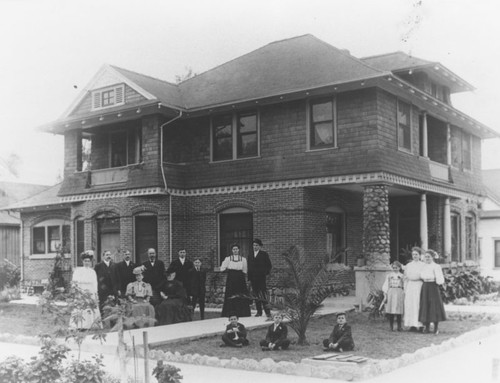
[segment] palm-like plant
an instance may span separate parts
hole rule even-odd
[[[326,264],[324,259],[316,259],[306,256],[303,249],[298,246],[293,246],[283,255],[287,266],[287,274],[283,284],[285,287],[282,303],[275,303],[275,307],[282,310],[286,318],[289,319],[289,325],[298,335],[298,344],[303,345],[307,344],[306,331],[311,318],[322,305],[323,301],[339,288],[332,281],[332,276],[340,276],[327,271]],[[338,270],[337,273],[349,273],[348,269]]]

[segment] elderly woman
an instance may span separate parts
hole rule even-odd
[[[70,328],[83,329],[89,329],[93,327],[100,327],[100,313],[98,307],[98,298],[97,277],[96,273],[92,267],[93,257],[93,251],[89,250],[82,253],[81,256],[83,267],[77,267],[74,271],[72,281],[77,287],[87,294],[89,299],[81,300],[78,302],[80,307],[74,310],[71,315],[69,324]]]
[[[153,292],[150,284],[143,282],[142,267],[136,267],[133,271],[136,281],[128,284],[126,290],[126,296],[132,303],[132,311],[131,316],[133,319],[133,326],[138,328],[154,326],[155,320],[155,311],[153,306],[149,302]]]
[[[164,325],[190,321],[192,320],[192,313],[190,307],[187,306],[187,296],[186,291],[183,287],[181,282],[175,280],[176,272],[167,272],[167,279],[161,284],[159,289],[162,302],[156,306],[156,314],[159,325]]]
[[[222,313],[221,317],[227,317],[231,314],[235,314],[239,317],[247,317],[251,316],[250,307],[251,298],[250,298],[246,282],[246,276],[248,271],[246,259],[239,254],[240,248],[238,244],[232,244],[232,255],[225,258],[220,268],[220,271],[227,271],[227,275],[224,301]]]
[[[418,321],[419,315],[420,300],[422,285],[422,281],[420,275],[423,264],[421,260],[422,250],[417,247],[413,247],[411,253],[412,257],[412,261],[406,264],[404,271],[405,283],[404,316],[404,326],[409,327],[409,331],[417,331],[422,328],[422,323]]]
[[[420,300],[419,317],[419,321],[425,325],[424,333],[428,333],[430,328],[430,322],[434,323],[434,333],[439,334],[438,327],[439,322],[446,320],[446,316],[440,293],[439,286],[444,283],[444,278],[442,270],[440,266],[433,261],[437,257],[437,253],[433,250],[428,249],[425,253],[424,262],[420,272],[420,275],[423,282]]]

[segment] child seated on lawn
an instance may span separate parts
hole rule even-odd
[[[259,343],[263,351],[276,350],[285,350],[289,348],[290,342],[287,338],[287,334],[288,332],[286,324],[281,323],[283,318],[282,313],[275,313],[273,316],[274,323],[269,326],[267,331],[266,338]]]
[[[323,344],[326,351],[336,351],[341,352],[346,351],[350,351],[354,349],[354,342],[352,336],[351,327],[347,324],[346,313],[337,313],[337,323],[334,327],[332,333],[328,339],[324,339]]]
[[[247,335],[247,331],[244,325],[238,322],[238,316],[235,314],[230,314],[229,319],[229,323],[226,327],[225,333],[221,336],[224,343],[221,347],[225,346],[241,348],[240,347],[249,345],[249,342],[246,337]]]

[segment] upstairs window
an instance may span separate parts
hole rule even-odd
[[[314,100],[309,103],[309,146],[310,150],[336,147],[336,106],[335,99],[329,98],[328,99]]]
[[[408,151],[411,151],[411,106],[408,104],[398,100],[397,107],[397,115],[398,137],[398,148]]]
[[[462,151],[463,159],[462,163],[464,169],[471,170],[471,135],[470,135],[466,133],[462,133]]]
[[[109,167],[120,167],[141,162],[142,160],[142,152],[141,131],[140,127],[135,129],[112,132],[109,135],[109,160],[110,162]]]
[[[93,91],[92,94],[92,110],[97,110],[115,106],[123,105],[125,102],[124,93],[125,95],[125,88],[124,83],[120,85],[111,87]]]
[[[451,148],[452,166],[456,168],[461,169],[472,170],[472,160],[471,139],[472,139],[471,135],[466,133],[455,127],[452,127],[451,134]]]
[[[259,134],[259,124],[258,113],[254,111],[229,114],[212,117],[211,122],[212,136],[212,161],[216,161],[231,160],[258,156],[259,150],[258,140]]]

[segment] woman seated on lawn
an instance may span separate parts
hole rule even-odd
[[[161,284],[159,289],[162,301],[156,308],[156,315],[159,325],[173,324],[192,320],[192,310],[187,304],[187,294],[181,282],[175,280],[176,272],[167,273],[167,279]]]
[[[266,338],[259,343],[263,351],[284,350],[289,349],[290,341],[287,337],[288,330],[286,325],[282,323],[283,315],[280,313],[275,313],[273,316],[274,323],[269,326],[267,331]]]
[[[152,295],[152,289],[150,284],[143,282],[142,267],[138,267],[133,270],[136,278],[136,282],[132,282],[127,285],[126,296],[132,303],[132,311],[131,316],[133,320],[133,326],[138,328],[154,326],[155,320],[155,311],[153,306],[149,302]]]
[[[323,345],[326,351],[337,351],[341,352],[346,351],[350,351],[354,349],[354,340],[353,342],[351,327],[347,324],[346,313],[337,313],[337,323],[334,328],[329,338],[323,341]]]

